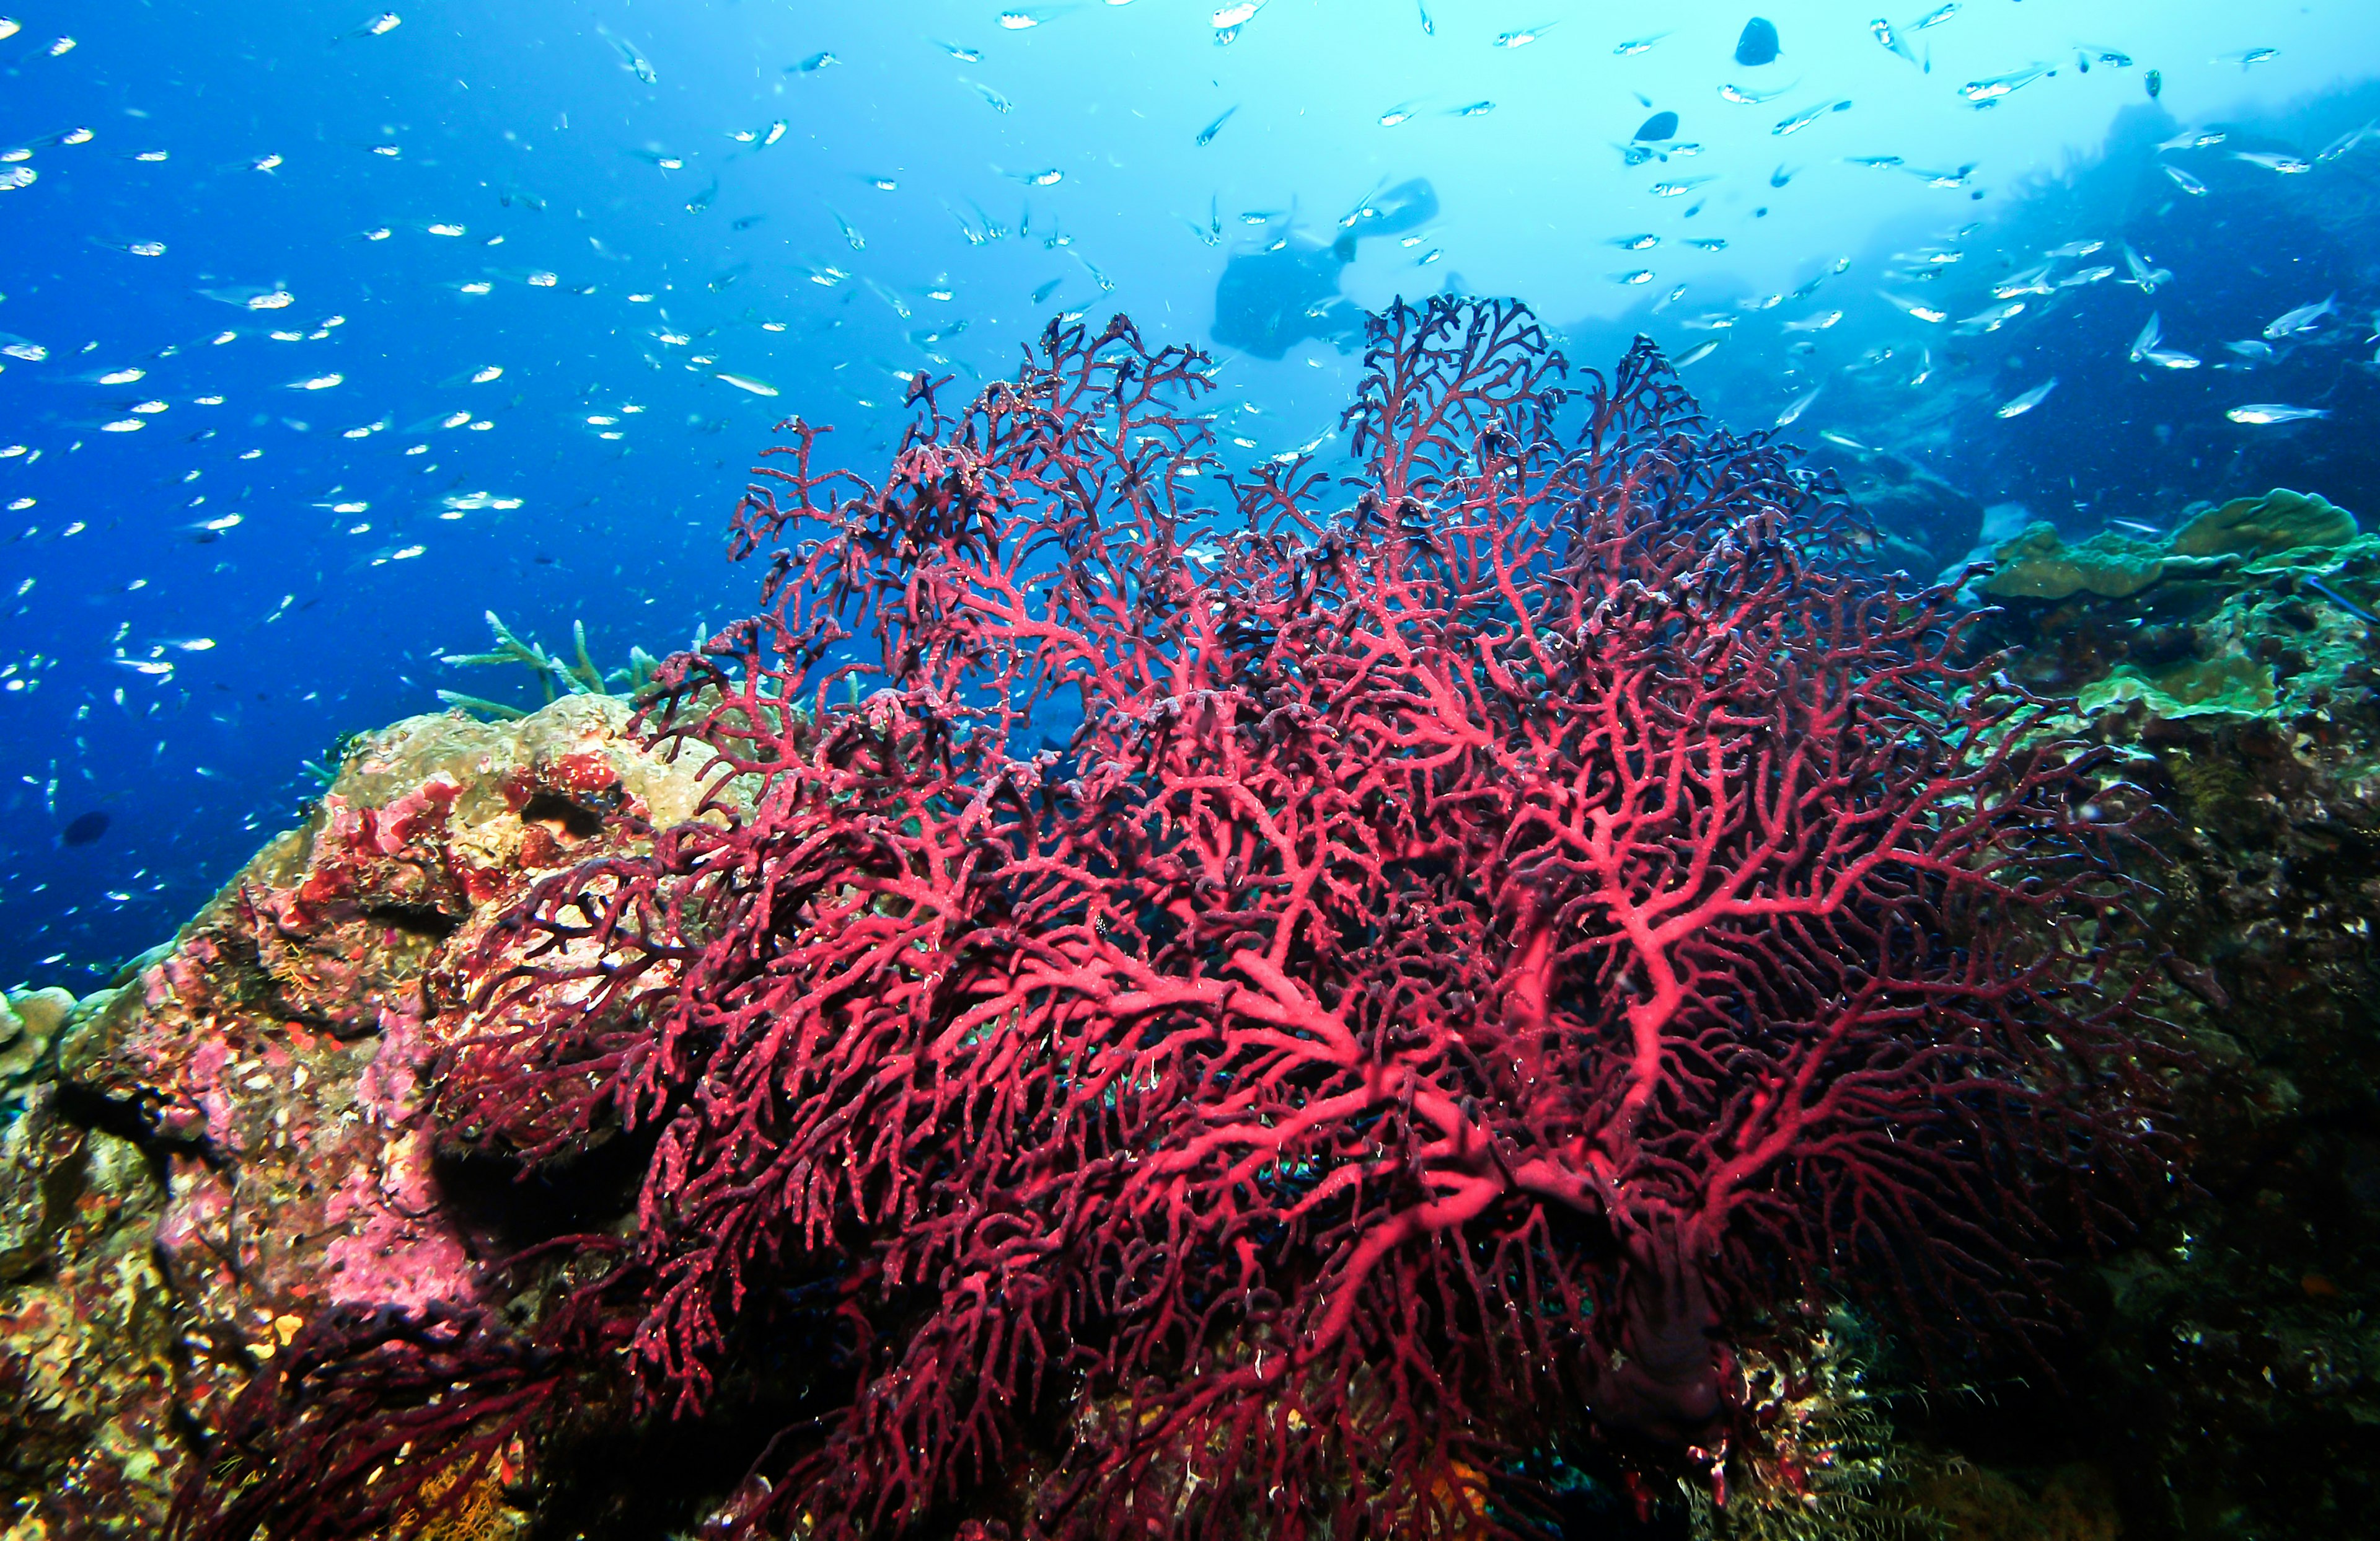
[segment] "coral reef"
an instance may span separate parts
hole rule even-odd
[[[2369,921],[2380,901],[2380,707],[2373,687],[2380,540],[2324,500],[2281,491],[2197,508],[2164,547],[2192,564],[2125,595],[2005,600],[1985,633],[2036,686],[2077,692],[2079,711],[2059,725],[2113,746],[2171,817],[2154,835],[2164,855],[2148,918],[2166,946],[2175,985],[2158,1009],[2191,1034],[2202,1068],[2182,1085],[2195,1147],[2195,1194],[2107,1271],[2107,1314],[2088,1373],[2096,1388],[2081,1438],[2120,1481],[2131,1529],[2160,1537],[2303,1535],[2358,1529],[2380,1499],[2380,981]]]
[[[433,1124],[443,1146],[538,1172],[638,1137],[648,1150],[632,1234],[564,1244],[582,1264],[516,1332],[429,1272],[394,1316],[322,1312],[225,1417],[196,1511],[208,1534],[348,1534],[393,1522],[469,1480],[510,1436],[625,1365],[641,1407],[698,1416],[736,1365],[808,1317],[839,1323],[838,1392],[706,1523],[714,1535],[896,1530],[962,1499],[1033,1534],[1235,1534],[1259,1501],[1281,1535],[1506,1532],[1530,1511],[1514,1466],[1531,1442],[1617,1440],[1645,1468],[1717,1469],[1753,1428],[1741,1365],[1758,1314],[1829,1288],[1866,1293],[1921,1331],[1929,1307],[2021,1344],[2042,1330],[2055,1233],[2105,1234],[2124,1185],[2163,1168],[2144,1049],[2128,1031],[2125,884],[2099,854],[2124,831],[2125,788],[2035,728],[2050,709],[1960,652],[1947,589],[1906,594],[1855,569],[1864,535],[1823,483],[1701,419],[1649,344],[1586,391],[1575,437],[1557,436],[1563,366],[1518,308],[1439,301],[1378,320],[1350,436],[1367,470],[1353,507],[1331,513],[1302,460],[1233,481],[1227,517],[1194,502],[1211,479],[1198,356],[1052,326],[1037,358],[953,418],[921,386],[918,420],[882,486],[812,466],[820,431],[799,423],[737,516],[743,553],[795,532],[770,569],[765,612],[663,670],[653,745],[715,765],[704,815],[580,861],[446,942]],[[1063,751],[1018,752],[1061,701],[1082,716]],[[832,705],[835,683],[871,674],[874,694]]]
[[[421,1310],[479,1302],[487,1241],[433,1175],[431,1141],[419,1121],[439,1014],[426,969],[444,940],[472,916],[643,820],[692,818],[698,796],[693,763],[662,765],[625,734],[625,704],[580,695],[501,727],[448,716],[418,718],[355,741],[337,782],[305,825],[273,841],[171,943],[128,966],[116,987],[77,1001],[55,990],[13,999],[0,1032],[12,1033],[0,1171],[0,1377],[11,1406],[0,1491],[9,1537],[160,1535],[192,1440],[326,1308]]]
[[[955,417],[920,393],[920,425],[880,483],[819,470],[802,424],[738,516],[744,551],[772,551],[763,613],[669,666],[645,707],[578,691],[519,721],[420,718],[355,742],[329,795],[179,934],[87,999],[36,991],[0,1013],[0,1517],[9,1541],[81,1535],[1069,1534],[1506,1534],[1592,1496],[1607,1529],[1646,1504],[1704,1536],[2227,1536],[2351,1532],[2379,1501],[2380,997],[2366,918],[2380,897],[2380,726],[2368,664],[2380,542],[2321,500],[2281,492],[2190,511],[2171,537],[2098,548],[2144,582],[1999,592],[1984,613],[1865,575],[1876,543],[1822,479],[1703,421],[1649,353],[1570,400],[1523,314],[1443,304],[1387,318],[1353,422],[1366,476],[1337,512],[1311,466],[1223,479],[1206,456],[1195,358],[1075,332]],[[2089,1264],[2083,1232],[2118,1243],[2126,1172],[2155,1199],[2142,1239]],[[1999,575],[2094,564],[2035,532],[2003,553]],[[2192,1051],[2176,1060],[2132,1037],[2143,1007]],[[2192,1183],[2165,1179],[2185,1130]]]

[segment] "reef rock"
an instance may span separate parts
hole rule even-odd
[[[412,1124],[423,1073],[457,1003],[439,998],[434,967],[448,939],[542,874],[609,847],[635,849],[647,829],[693,818],[702,795],[698,758],[667,762],[625,734],[629,708],[617,698],[579,694],[514,722],[484,723],[456,713],[414,718],[354,743],[334,783],[302,826],[275,838],[167,945],[128,967],[115,987],[80,1001],[51,989],[12,998],[0,1024],[0,1535],[12,1541],[45,1536],[157,1534],[189,1444],[181,1422],[200,1426],[323,1304],[472,1302],[489,1242],[437,1194],[429,1139]]]

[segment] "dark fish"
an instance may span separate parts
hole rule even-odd
[[[1755,16],[1748,21],[1741,35],[1733,56],[1736,63],[1747,67],[1766,65],[1774,61],[1780,52],[1779,33],[1773,22]]]
[[[2148,95],[2154,100],[2160,97],[2163,80],[2161,69],[2150,69],[2145,78],[2145,83]]]
[[[91,811],[79,816],[67,825],[59,836],[63,845],[74,847],[87,846],[99,840],[110,827],[110,815],[101,811]]]
[[[1786,186],[1796,173],[1789,171],[1780,164],[1772,173],[1769,180],[1772,187],[1780,188]]]
[[[1665,141],[1676,139],[1680,122],[1678,115],[1671,110],[1652,115],[1636,131],[1633,138],[1639,141]]]
[[[1064,277],[1061,276],[1048,281],[1038,286],[1032,293],[1032,302],[1037,305],[1046,303],[1049,298],[1064,282]]]

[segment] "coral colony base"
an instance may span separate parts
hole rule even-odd
[[[181,1410],[194,1453],[176,1471],[92,1461],[58,1519],[170,1504],[182,1535],[500,1535],[603,1439],[759,1407],[780,1431],[715,1490],[701,1535],[1481,1535],[1530,1531],[1572,1462],[1613,1472],[1643,1506],[1682,1477],[1720,1512],[1747,1480],[1790,1509],[1828,1480],[1791,1388],[1840,1373],[1825,1307],[1852,1302],[1945,1374],[2046,1347],[2061,1323],[2058,1258],[2109,1237],[2175,1160],[2135,881],[2126,875],[2148,797],[1970,638],[1953,595],[1868,572],[1872,536],[1827,479],[1702,418],[1649,343],[1580,392],[1521,308],[1439,299],[1373,320],[1344,492],[1303,457],[1229,476],[1209,451],[1199,354],[1053,324],[1022,370],[953,414],[921,382],[915,425],[880,482],[820,467],[822,431],[794,419],[735,516],[735,554],[771,553],[760,613],[664,665],[642,712],[588,694],[504,727],[429,718],[359,744],[332,794],[60,1052],[173,1167],[155,1233],[188,1320],[177,1367],[110,1414],[129,1443]]]

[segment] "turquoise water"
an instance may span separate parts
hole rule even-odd
[[[1608,368],[1635,331],[1658,337],[1718,416],[1843,456],[1886,451],[1949,482],[1964,513],[1885,532],[1937,570],[2037,517],[2069,530],[2168,526],[2183,503],[2288,482],[2368,509],[2375,270],[2379,15],[2365,7],[1983,0],[1870,19],[1816,1],[1766,6],[1781,52],[1739,64],[1748,8],[1277,0],[1248,5],[704,5],[144,6],[89,0],[17,10],[0,50],[0,740],[10,746],[0,853],[0,980],[88,984],[164,936],[311,795],[340,735],[440,706],[441,688],[535,703],[535,681],[442,663],[487,645],[486,612],[556,648],[580,621],[600,665],[674,649],[749,604],[751,577],[721,559],[722,523],[773,420],[800,412],[862,466],[891,445],[910,376],[998,377],[1052,315],[1128,312],[1150,339],[1213,348],[1225,452],[1252,461],[1330,439],[1356,376],[1352,318],[1401,294],[1517,296],[1558,331],[1575,366]]]

